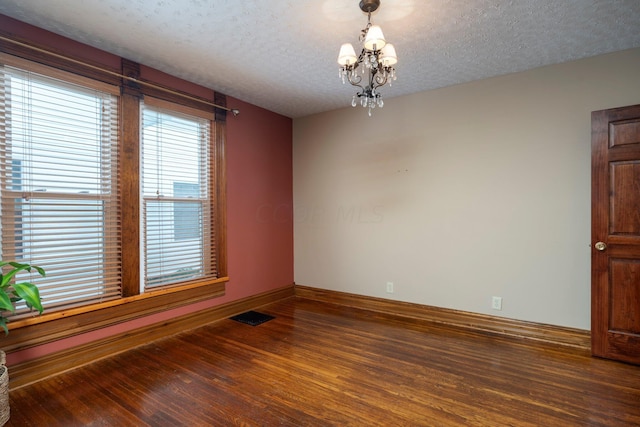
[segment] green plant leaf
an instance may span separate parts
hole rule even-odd
[[[45,277],[45,270],[37,266],[13,261],[0,261],[0,327],[8,334],[9,330],[7,326],[8,320],[6,316],[6,312],[15,312],[15,308],[14,303],[23,299],[29,309],[36,309],[41,315],[44,310],[41,301],[39,291],[36,285],[28,282],[14,283],[16,274],[22,270],[30,272],[34,269],[43,277]],[[2,269],[9,265],[11,269]]]
[[[11,261],[10,262],[6,262],[2,261],[4,262],[0,262],[0,267],[6,265],[10,265],[13,267],[7,274],[3,275],[1,284],[0,285],[1,288],[5,288],[9,285],[12,278],[20,271],[26,270],[27,271],[31,271],[32,266],[28,264],[24,264]]]
[[[0,289],[0,310],[5,311],[14,311],[14,307],[11,301],[10,297],[4,290]],[[0,319],[5,318],[2,316],[0,316]]]
[[[24,299],[28,307],[36,309],[41,314],[43,310],[38,288],[34,285],[26,282],[16,283],[13,286],[15,292],[20,298]]]
[[[44,269],[38,266],[32,265],[31,267],[37,270],[39,274],[43,277],[46,277],[46,273]]]

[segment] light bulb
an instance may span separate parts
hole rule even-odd
[[[381,28],[377,25],[372,25],[368,30],[365,38],[364,45],[365,49],[372,51],[381,50],[386,45],[386,41],[382,32]]]
[[[381,61],[384,67],[389,67],[395,65],[398,61],[396,52],[393,44],[390,43],[385,45],[381,52]]]
[[[339,65],[343,66],[350,65],[354,64],[357,60],[357,55],[356,57],[355,51],[353,47],[350,43],[346,43],[341,46],[339,53],[338,59],[337,61]]]

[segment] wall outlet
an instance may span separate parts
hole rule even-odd
[[[386,285],[386,292],[389,293],[394,293],[394,283],[392,282],[387,282]]]
[[[493,296],[492,299],[492,303],[491,308],[495,310],[502,310],[502,297]]]

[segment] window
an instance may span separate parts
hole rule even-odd
[[[144,283],[145,289],[174,284],[182,281],[215,276],[212,243],[212,216],[211,135],[210,124],[212,118],[201,112],[188,109],[177,105],[147,98],[142,106],[142,215],[144,239]]]
[[[1,232],[0,247],[3,259],[23,261],[46,267],[47,278],[29,278],[26,272],[18,279],[33,280],[38,283],[45,309],[68,307],[119,298],[121,285],[119,242],[119,206],[117,190],[118,106],[117,88],[84,79],[40,66],[33,66],[31,71],[8,65],[0,67],[0,152]],[[26,311],[25,305],[17,305],[17,312]]]
[[[45,313],[33,318],[21,305],[9,324],[12,333],[4,339],[4,348],[13,349],[36,345],[224,295],[226,281],[226,239],[224,143],[226,128],[224,110],[215,110],[210,99],[224,106],[225,96],[204,90],[205,98],[148,83],[141,85],[125,83],[118,73],[20,44],[16,56],[0,52],[0,258],[23,261],[46,268],[47,278],[22,276],[17,279],[31,280],[40,287]],[[121,58],[122,76],[140,76],[140,65]]]

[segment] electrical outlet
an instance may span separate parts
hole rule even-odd
[[[497,310],[502,310],[502,297],[493,296],[492,299],[492,309]]]
[[[386,285],[386,292],[389,293],[394,293],[394,283],[392,282],[387,282]]]

